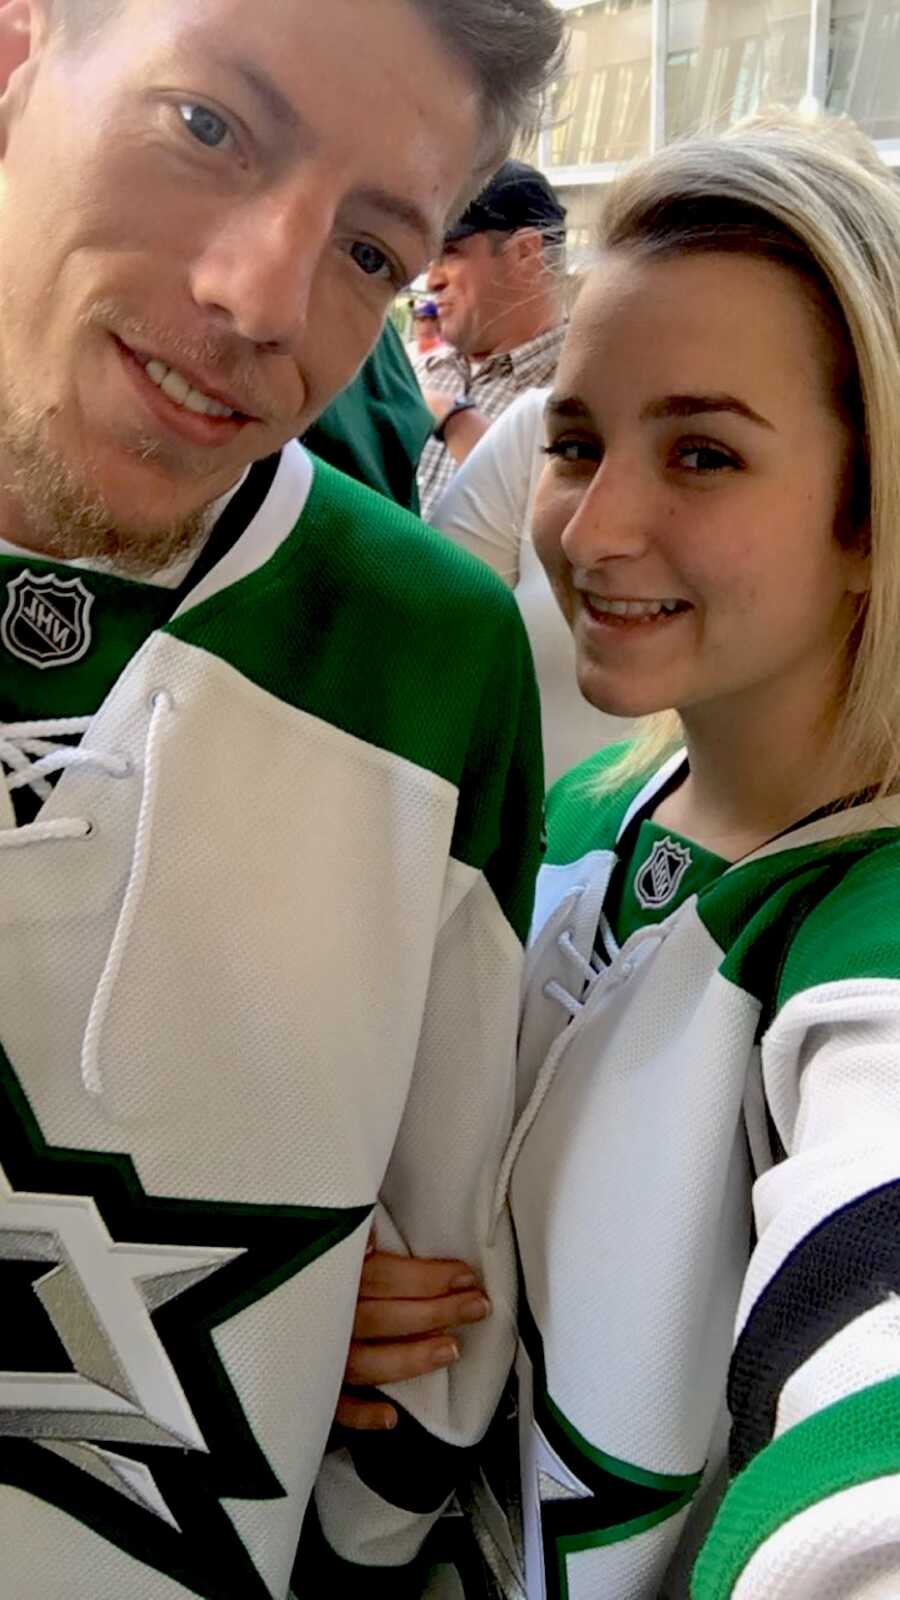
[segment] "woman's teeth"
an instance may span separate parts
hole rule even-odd
[[[664,613],[669,615],[686,608],[685,602],[675,599],[666,599],[650,601],[609,599],[593,595],[588,596],[591,608],[597,612],[619,617],[639,620],[644,619],[651,619]]]
[[[232,409],[194,388],[184,376],[158,359],[150,359],[144,369],[150,379],[168,398],[189,411],[219,418],[229,418],[235,415]]]

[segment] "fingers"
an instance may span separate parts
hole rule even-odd
[[[361,1275],[360,1296],[364,1299],[395,1299],[428,1300],[452,1293],[480,1289],[478,1278],[467,1264],[458,1260],[430,1260],[389,1254],[377,1250],[367,1255]]]
[[[424,1300],[382,1299],[359,1300],[354,1321],[353,1337],[358,1340],[403,1340],[477,1323],[485,1319],[491,1310],[484,1294],[471,1292]]]
[[[360,1431],[382,1431],[396,1426],[399,1414],[389,1402],[355,1390],[371,1390],[388,1383],[400,1382],[447,1368],[459,1359],[459,1347],[449,1330],[480,1322],[490,1314],[491,1306],[470,1266],[459,1260],[424,1260],[375,1250],[371,1235],[361,1276],[360,1291],[345,1378],[346,1386],[342,1392],[334,1419],[342,1426]]]
[[[341,1426],[359,1431],[384,1431],[396,1427],[398,1420],[397,1410],[388,1403],[370,1400],[355,1395],[345,1390],[341,1395],[335,1414],[335,1421]]]
[[[351,1344],[345,1376],[346,1382],[358,1387],[376,1387],[384,1383],[397,1382],[424,1375],[451,1365],[459,1358],[459,1348],[455,1340],[444,1334],[432,1338],[379,1344],[356,1342]]]

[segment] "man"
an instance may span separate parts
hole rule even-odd
[[[471,1252],[498,1308],[512,1291],[509,1237],[491,1230],[494,1174],[508,1119],[510,1060],[537,804],[531,685],[519,630],[491,579],[386,501],[313,460],[294,442],[365,359],[397,288],[420,272],[454,212],[496,163],[554,63],[561,25],[545,0],[84,0],[9,0],[0,6],[0,1017],[0,1593],[13,1600],[286,1600],[300,1527],[329,1434],[376,1197],[379,1245],[441,1255]],[[367,1564],[398,1571],[413,1558],[464,1451],[484,1427],[511,1351],[512,1329],[500,1310],[473,1333],[466,1361],[417,1385],[386,1471],[374,1482],[338,1453],[322,1471],[317,1498],[321,1538],[347,1593],[374,1593]],[[305,1597],[323,1592],[301,1557],[294,1586]]]
[[[415,306],[412,314],[416,353],[420,356],[427,355],[441,347],[443,341],[440,328],[437,306],[433,300],[428,299]]]
[[[489,426],[521,391],[551,382],[564,335],[561,284],[564,254],[566,213],[543,174],[526,163],[508,160],[445,236],[440,254],[431,264],[427,279],[428,291],[435,298],[446,348],[414,363],[423,391],[436,420],[435,434],[423,452],[418,474],[422,515],[427,521],[453,474]]]

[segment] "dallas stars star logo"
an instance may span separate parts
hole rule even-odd
[[[523,1517],[528,1600],[569,1600],[569,1560],[582,1552],[635,1537],[675,1515],[690,1503],[703,1474],[681,1476],[657,1474],[609,1456],[589,1443],[563,1414],[548,1393],[542,1341],[522,1292],[520,1304],[521,1353],[519,1363],[520,1396],[524,1416],[531,1419],[529,1435],[523,1442]]]
[[[0,1478],[72,1515],[140,1562],[171,1577],[205,1600],[272,1600],[222,1501],[283,1499],[284,1491],[260,1448],[216,1348],[214,1331],[286,1282],[361,1226],[369,1210],[254,1206],[160,1199],[145,1194],[129,1157],[49,1148],[5,1055],[0,1050],[0,1280],[4,1313],[0,1329]]]

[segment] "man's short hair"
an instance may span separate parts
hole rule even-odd
[[[411,0],[411,4],[424,15],[474,77],[481,92],[485,133],[469,195],[476,194],[486,178],[508,154],[518,138],[535,134],[540,126],[546,92],[563,65],[566,37],[564,17],[551,0]]]

